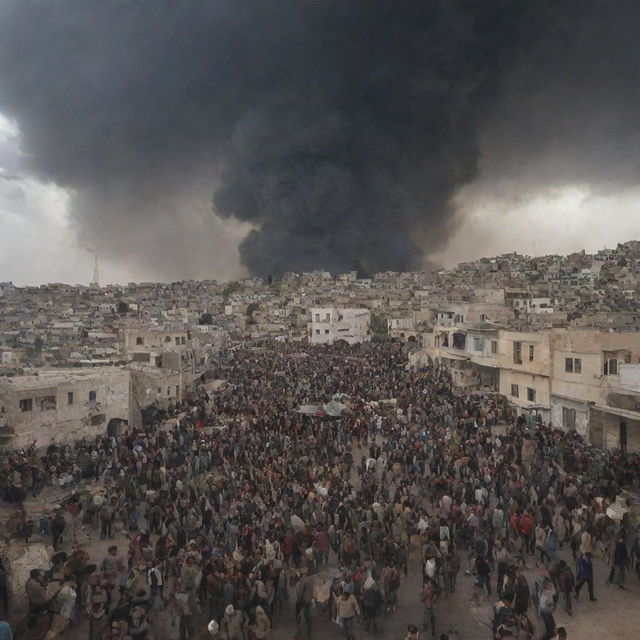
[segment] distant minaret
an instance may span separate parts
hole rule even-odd
[[[99,288],[99,276],[98,259],[98,255],[97,251],[94,251],[94,270],[93,277],[92,281],[90,285],[92,287]]]

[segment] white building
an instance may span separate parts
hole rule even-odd
[[[324,307],[310,309],[310,320],[307,325],[309,343],[314,344],[332,344],[338,340],[344,340],[350,344],[371,341],[371,335],[370,325],[371,317],[369,309],[357,308],[345,308]]]

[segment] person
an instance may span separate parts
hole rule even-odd
[[[420,634],[418,629],[415,625],[411,624],[409,624],[407,628],[407,635],[406,635],[404,640],[420,640]]]
[[[44,584],[45,572],[38,569],[34,569],[30,571],[30,576],[26,583],[25,587],[28,600],[28,608],[27,619],[29,628],[34,628],[43,614],[46,613],[48,603],[52,594],[49,594]]]
[[[499,637],[499,629],[512,621],[515,623],[515,612],[512,606],[513,600],[513,593],[505,591],[499,601],[495,603],[493,607],[492,630],[495,637]]]
[[[162,574],[158,566],[158,561],[152,561],[147,564],[147,583],[149,587],[149,600],[150,604],[154,609],[159,610],[162,608],[163,592],[163,581]]]
[[[536,556],[536,568],[541,564],[545,567],[548,567],[547,545],[548,531],[540,521],[536,526],[534,532]]]
[[[13,634],[12,629],[9,623],[4,620],[0,620],[0,640],[13,640]]]
[[[74,576],[70,576],[64,583],[53,599],[52,606],[55,612],[52,618],[51,624],[46,636],[46,640],[52,640],[60,636],[63,632],[70,624],[74,615],[77,596],[77,580]]]
[[[517,629],[516,636],[517,640],[532,640],[534,637],[535,629],[533,624],[529,618],[526,613],[516,614],[516,621]]]
[[[579,597],[580,592],[584,584],[587,584],[590,601],[594,601],[598,600],[594,596],[593,583],[594,585],[593,576],[593,569],[592,556],[591,552],[586,552],[580,559],[578,563],[577,580],[575,588],[575,596],[577,601]]]
[[[338,600],[337,607],[343,631],[347,640],[355,640],[355,618],[361,615],[360,607],[356,598],[349,590],[345,589]]]
[[[423,631],[427,634],[430,628],[432,637],[436,638],[436,625],[435,612],[438,596],[431,579],[426,579],[419,596],[423,606]]]
[[[514,587],[514,607],[516,614],[522,614],[527,612],[530,598],[530,589],[522,567],[518,567],[516,574],[516,579]]]
[[[329,552],[330,543],[328,534],[325,529],[322,523],[318,523],[314,536],[314,553],[316,566],[319,568],[328,566]]]
[[[612,570],[613,576],[610,575],[609,581],[614,583],[621,589],[625,588],[624,583],[625,581],[626,569],[629,562],[629,555],[623,532],[619,532],[616,538],[615,546],[611,558]]]
[[[565,627],[558,627],[556,633],[552,638],[551,640],[567,640],[568,636]]]
[[[556,626],[553,614],[555,610],[557,595],[552,581],[548,580],[544,584],[540,596],[538,605],[540,617],[544,626],[541,640],[551,640],[556,632]]]
[[[101,533],[100,536],[102,540],[106,539],[110,539],[113,537],[112,532],[113,523],[115,516],[115,505],[117,501],[116,498],[112,498],[109,502],[105,501],[100,508],[99,512]]]
[[[261,606],[257,606],[255,610],[255,623],[248,625],[249,635],[250,640],[264,640],[268,638],[271,627],[271,623],[265,611]]]
[[[572,615],[572,594],[575,587],[575,582],[572,570],[571,569],[564,560],[560,560],[554,570],[554,576],[559,588],[559,590],[562,595],[564,610],[570,615]]]
[[[104,558],[101,565],[101,569],[104,577],[113,587],[117,584],[119,576],[124,570],[124,563],[121,557],[118,553],[118,547],[115,545],[111,545],[108,549],[108,553]]]
[[[397,592],[400,586],[400,573],[392,560],[390,560],[384,574],[384,588],[387,595],[385,605],[387,612],[395,611],[397,603]]]
[[[312,623],[311,606],[313,598],[313,589],[314,585],[313,580],[308,574],[308,568],[305,566],[300,569],[301,578],[296,586],[296,615],[299,625],[303,620],[306,628],[307,636],[311,638],[312,628]]]
[[[188,590],[179,578],[177,581],[175,596],[175,608],[179,621],[179,634],[180,640],[190,640],[194,634],[194,612],[196,604],[194,593]],[[242,635],[238,636],[233,636],[229,635],[229,640],[243,640]],[[233,614],[233,608],[231,605],[231,614]],[[225,611],[225,619],[227,618]]]
[[[489,597],[492,592],[490,579],[491,567],[489,563],[482,553],[476,557],[475,563],[476,579],[475,579],[473,600],[478,601],[483,589],[486,588],[487,594]]]
[[[54,551],[58,550],[62,540],[63,533],[66,526],[66,522],[61,507],[56,509],[55,515],[51,523],[51,528],[52,544]]]
[[[383,607],[383,598],[378,583],[370,577],[364,582],[364,588],[362,604],[363,620],[363,628],[367,633],[382,634],[382,627],[380,623],[380,617]]]

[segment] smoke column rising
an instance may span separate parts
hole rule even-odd
[[[5,0],[0,10],[0,111],[18,120],[30,173],[72,190],[74,218],[86,240],[112,259],[132,260],[162,275],[197,276],[195,264],[227,260],[230,254],[224,239],[250,230],[239,245],[242,262],[254,274],[313,269],[378,271],[420,268],[427,256],[445,246],[458,221],[450,202],[457,190],[477,177],[482,139],[484,159],[493,172],[512,171],[519,162],[530,170],[525,179],[536,181],[561,156],[560,168],[568,177],[600,178],[599,153],[609,152],[608,172],[637,161],[636,149],[626,142],[622,156],[613,149],[637,124],[637,90],[620,88],[629,81],[622,71],[637,72],[638,11],[634,2],[523,0],[118,0],[49,1]],[[610,136],[580,136],[587,122],[614,123],[620,112],[626,116]],[[529,147],[538,164],[521,161]]]

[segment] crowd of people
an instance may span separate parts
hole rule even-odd
[[[447,638],[439,611],[456,590],[462,565],[475,582],[471,606],[493,605],[491,637],[551,640],[568,636],[553,620],[557,605],[571,613],[585,583],[590,600],[595,600],[592,557],[610,558],[610,583],[624,589],[627,569],[640,559],[639,535],[627,515],[620,521],[606,514],[622,487],[637,488],[640,477],[639,458],[614,452],[604,460],[579,437],[525,417],[515,419],[497,396],[456,394],[446,368],[410,369],[400,344],[309,346],[277,344],[222,352],[214,375],[225,382],[209,394],[202,389],[139,430],[47,450],[45,457],[34,448],[0,457],[3,499],[19,504],[5,534],[27,540],[36,532],[48,536],[54,551],[50,567],[34,567],[26,587],[29,604],[27,627],[46,624],[50,640],[89,619],[89,640],[148,640],[164,636],[159,625],[174,625],[181,639],[204,637],[226,640],[256,640],[279,637],[277,630],[295,618],[298,638],[310,638],[319,626],[332,625],[350,640],[360,631],[383,638],[397,608],[401,584],[419,563],[421,588],[412,597],[417,614],[405,638]],[[71,498],[35,523],[28,520],[21,501],[51,483],[73,487]],[[301,406],[334,401],[340,412],[309,415],[297,409]],[[120,539],[122,531],[127,544],[113,542],[103,557],[95,557],[91,541]],[[538,566],[532,584],[525,575],[526,566]],[[570,562],[559,558],[561,548],[571,549]]]

